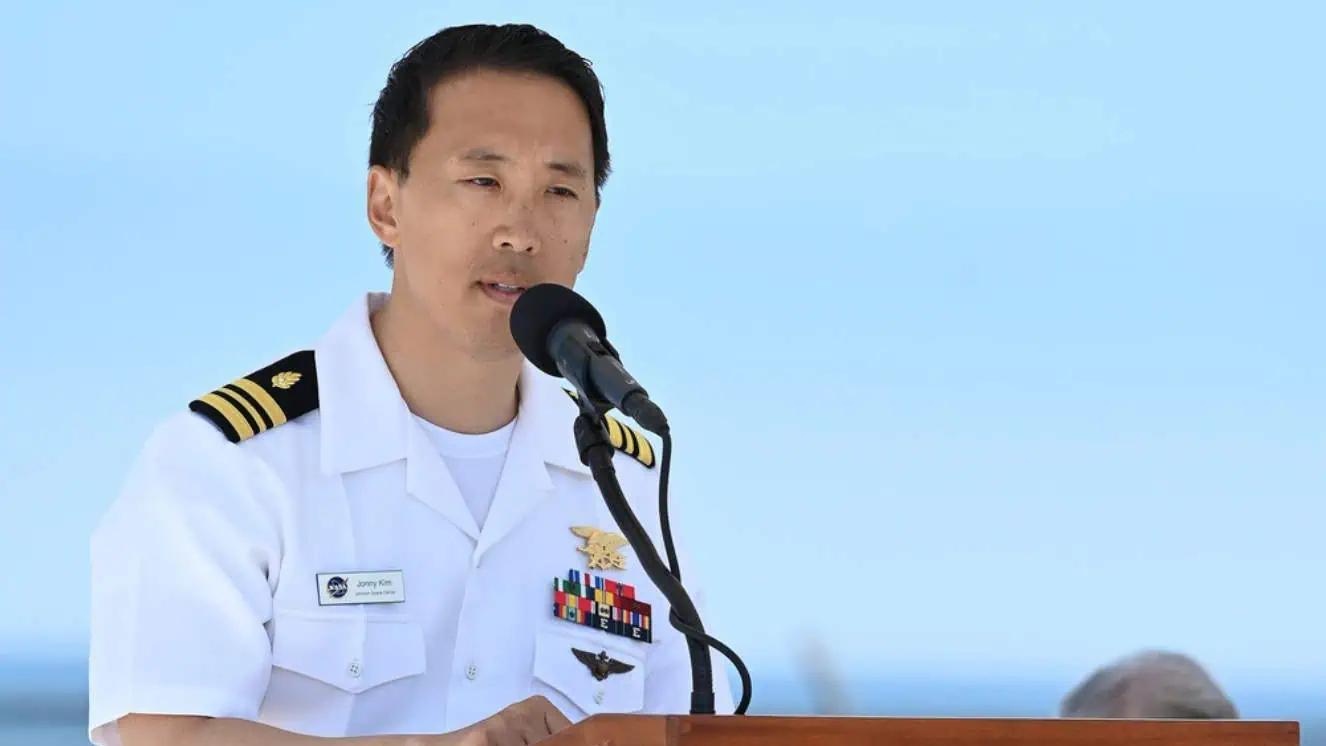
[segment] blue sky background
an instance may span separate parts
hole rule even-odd
[[[591,58],[605,83],[614,168],[581,290],[602,309],[623,358],[667,410],[675,426],[674,527],[715,594],[707,622],[761,675],[795,670],[800,642],[818,636],[850,676],[908,672],[1073,681],[1094,666],[1143,646],[1193,652],[1232,688],[1272,685],[1326,690],[1326,351],[1326,159],[1320,3],[728,3],[580,3],[568,8],[533,2],[396,3],[378,13],[367,3],[23,3],[7,11],[0,36],[0,388],[0,567],[0,652],[82,656],[87,636],[87,538],[152,424],[196,394],[317,337],[357,293],[389,283],[363,214],[369,110],[391,62],[439,26],[482,20],[532,20]]]

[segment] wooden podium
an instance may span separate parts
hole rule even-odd
[[[549,746],[849,746],[1131,746],[1300,746],[1299,724],[1295,722],[1263,721],[1096,720],[1052,719],[953,719],[850,717],[595,715],[539,743]]]

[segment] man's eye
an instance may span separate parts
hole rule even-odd
[[[466,180],[467,182],[476,185],[476,186],[487,187],[497,186],[497,181],[490,177],[477,177]]]
[[[571,189],[564,187],[552,187],[548,190],[558,196],[570,197],[571,198],[576,198],[577,194]]]

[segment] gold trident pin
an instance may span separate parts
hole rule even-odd
[[[626,569],[625,558],[618,550],[629,542],[621,535],[614,532],[605,532],[589,526],[572,526],[571,531],[580,537],[586,540],[585,546],[577,547],[577,551],[588,555],[588,569]]]

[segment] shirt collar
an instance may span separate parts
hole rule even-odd
[[[324,473],[334,474],[360,470],[407,458],[413,418],[384,359],[371,328],[370,315],[388,298],[386,293],[375,292],[362,295],[348,308],[314,347],[318,374],[321,441],[321,467]],[[588,468],[580,461],[572,427],[579,410],[559,381],[525,361],[518,384],[518,417],[514,436],[529,435],[547,464],[588,475]]]

